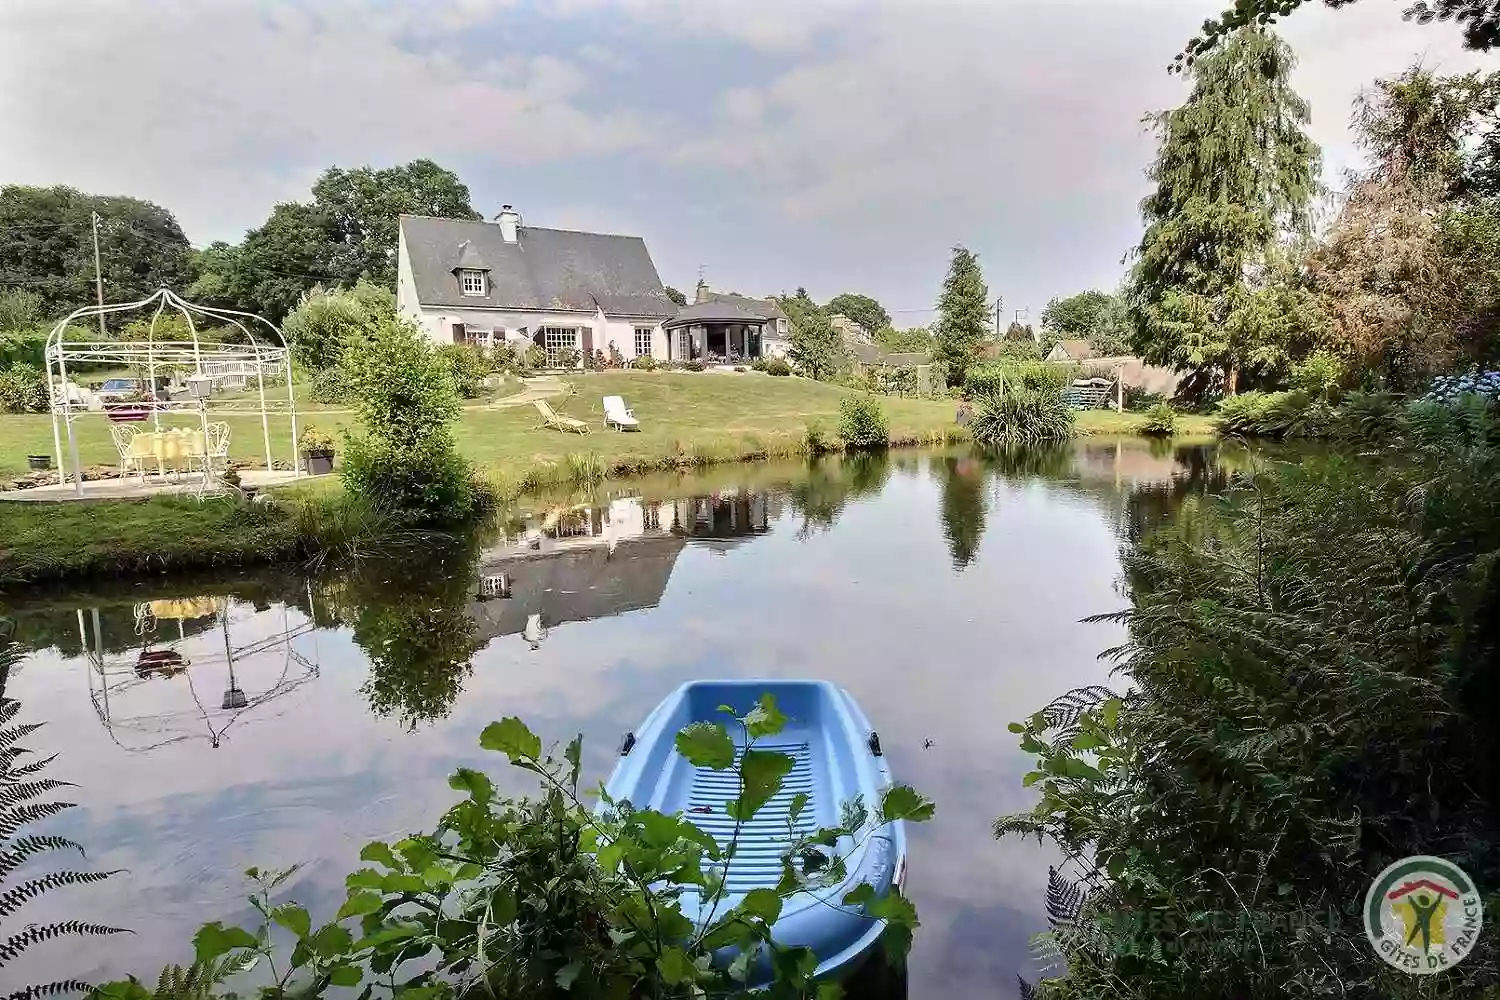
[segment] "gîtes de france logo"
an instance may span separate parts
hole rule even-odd
[[[1367,892],[1363,913],[1366,935],[1380,956],[1390,965],[1413,974],[1433,974],[1452,967],[1466,957],[1475,945],[1482,925],[1482,906],[1476,886],[1462,869],[1444,859],[1430,856],[1411,856],[1391,864],[1378,875]]]

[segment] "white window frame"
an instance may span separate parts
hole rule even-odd
[[[468,344],[489,349],[494,345],[497,335],[502,342],[504,338],[503,330],[499,331],[475,329],[465,326],[465,339]]]
[[[654,336],[653,327],[634,327],[634,337],[635,357],[651,356]],[[643,337],[645,346],[643,350]]]
[[[558,367],[560,351],[566,348],[579,349],[578,327],[542,327],[542,344],[547,357],[547,363],[549,367]]]
[[[483,270],[471,269],[460,269],[459,276],[461,293],[466,296],[474,296],[483,297],[487,290],[487,276]]]

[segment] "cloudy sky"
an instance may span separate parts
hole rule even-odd
[[[486,216],[513,201],[531,224],[644,235],[665,282],[690,289],[701,265],[711,286],[761,294],[805,286],[820,300],[847,289],[877,295],[905,326],[928,321],[951,246],[961,241],[979,252],[992,291],[1035,318],[1048,297],[1119,281],[1122,256],[1136,240],[1143,168],[1155,149],[1140,116],[1181,101],[1186,85],[1163,69],[1197,24],[1222,8],[1223,0],[462,0],[431,4],[388,0],[73,0],[3,0],[0,20],[0,183],[65,183],[96,192],[137,195],[171,208],[195,244],[238,239],[279,201],[305,199],[312,179],[327,165],[387,165],[427,156],[459,172]],[[1324,145],[1330,177],[1356,160],[1345,125],[1351,98],[1374,77],[1397,72],[1417,55],[1446,71],[1500,65],[1500,59],[1461,52],[1453,27],[1404,24],[1397,0],[1370,0],[1338,13],[1311,6],[1284,26],[1301,59],[1296,84],[1313,105],[1315,137]]]

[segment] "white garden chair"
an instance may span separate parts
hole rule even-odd
[[[626,407],[622,397],[616,395],[603,397],[604,423],[606,427],[613,426],[623,431],[628,429],[639,430],[639,423],[630,409]]]
[[[205,445],[205,461],[207,470],[211,472],[218,463],[227,468],[228,460],[227,455],[230,437],[230,428],[226,422],[217,422],[208,424]]]
[[[110,428],[113,441],[120,458],[121,476],[128,476],[132,468],[144,479],[145,469],[143,464],[145,456],[134,452],[132,443],[142,429],[135,424],[113,423]]]

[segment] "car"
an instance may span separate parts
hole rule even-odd
[[[129,398],[142,398],[145,394],[145,380],[130,378],[113,378],[105,381],[96,392],[96,396],[103,402],[116,402],[123,401]]]

